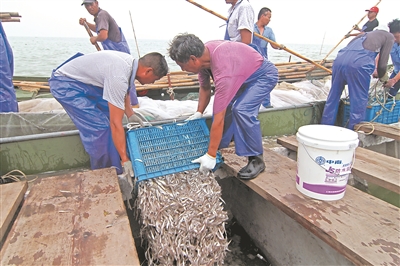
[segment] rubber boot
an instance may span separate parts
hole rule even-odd
[[[265,170],[265,164],[263,159],[263,155],[261,154],[262,155],[255,156],[250,160],[248,164],[242,172],[239,171],[238,176],[239,178],[243,179],[248,180],[252,179],[256,177],[262,172]]]
[[[246,166],[241,169],[240,169],[239,173],[243,173],[247,171],[248,166],[249,166],[251,161],[256,157],[254,156],[249,156],[248,158],[248,162]]]

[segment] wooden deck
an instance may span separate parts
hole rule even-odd
[[[114,169],[96,170],[43,178],[35,180],[8,235],[1,251],[1,265],[140,265],[129,222],[118,183],[118,178]]]
[[[22,182],[18,182],[5,184],[0,185],[0,209],[1,213],[0,218],[0,241],[2,241],[4,236],[6,232],[9,228],[14,216],[16,213],[18,208],[22,202],[23,198],[28,186],[26,181]]]
[[[399,225],[400,209],[359,190],[351,186],[347,186],[344,197],[336,201],[322,201],[309,198],[298,191],[295,186],[297,162],[264,147],[265,171],[256,178],[249,181],[243,181],[236,178],[237,173],[246,163],[245,158],[234,155],[234,147],[221,150],[226,163],[221,168],[229,177],[222,178],[220,182],[231,182],[232,186],[224,190],[230,196],[225,199],[231,204],[233,214],[262,251],[275,257],[269,257],[270,261],[283,265],[351,265],[400,265]]]
[[[396,193],[400,194],[400,160],[396,158],[392,157],[363,148],[357,147],[355,156],[356,160],[352,169],[352,173],[358,177],[366,180],[372,183],[385,188]],[[295,135],[278,138],[277,142],[290,150],[297,151],[298,143]]]

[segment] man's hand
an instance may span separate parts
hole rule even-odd
[[[198,112],[195,113],[191,116],[184,121],[187,121],[201,118],[202,117],[202,113]]]
[[[129,176],[130,177],[134,177],[134,172],[133,170],[131,161],[127,160],[129,161],[124,162],[123,165],[123,174],[125,174]]]
[[[135,113],[129,117],[128,120],[129,123],[137,123],[142,127],[144,127],[144,124],[143,119],[140,114],[139,113]],[[140,117],[138,116],[140,115]]]
[[[79,20],[79,24],[81,25],[85,25],[84,24],[86,21],[86,19],[84,18],[80,18]]]
[[[384,87],[389,88],[393,87],[397,82],[394,78],[388,80],[387,81],[384,85]]]
[[[357,24],[353,26],[354,29],[360,31],[360,29],[358,25]]]
[[[203,173],[206,173],[213,169],[215,169],[214,168],[216,164],[216,158],[206,153],[206,154],[192,161],[192,163],[200,163],[200,166],[199,171]]]

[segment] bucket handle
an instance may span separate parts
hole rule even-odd
[[[303,143],[299,142],[304,148],[304,149],[308,155],[312,160],[314,162],[326,171],[330,170],[328,169],[327,169],[321,165],[316,163],[315,159],[310,155],[306,147]],[[353,152],[353,157],[351,167],[350,169],[352,169],[354,165],[355,161],[355,148]],[[335,174],[337,178],[339,176],[340,176],[339,174]]]

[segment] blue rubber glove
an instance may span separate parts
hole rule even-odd
[[[206,154],[192,161],[192,163],[200,163],[200,166],[199,171],[203,173],[206,173],[210,171],[215,168],[216,162],[216,158],[206,153]]]
[[[195,113],[191,116],[184,121],[187,121],[201,118],[202,117],[202,113],[198,112]]]

